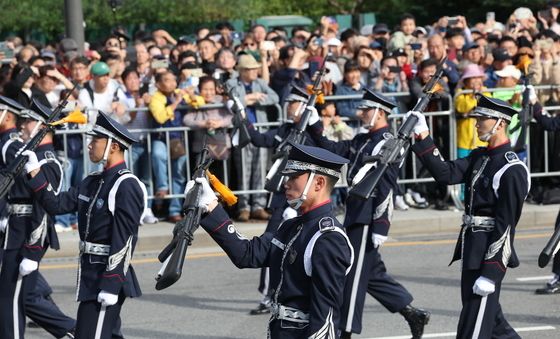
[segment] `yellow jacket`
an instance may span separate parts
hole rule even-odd
[[[160,124],[163,124],[169,120],[173,120],[175,116],[173,108],[168,102],[168,98],[161,92],[157,90],[152,97],[149,106],[150,111],[155,121]],[[197,108],[205,104],[204,99],[200,96],[196,96],[194,100],[188,95],[186,94],[182,96],[186,104],[193,106],[193,108]]]
[[[484,142],[479,139],[476,129],[476,118],[466,117],[466,116],[470,111],[476,107],[477,103],[473,93],[459,94],[455,99],[455,108],[457,115],[457,148],[472,150],[479,147],[487,146],[487,142]],[[490,95],[486,91],[483,95]]]

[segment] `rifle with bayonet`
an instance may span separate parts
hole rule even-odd
[[[234,87],[231,87],[228,91],[228,95],[231,101],[227,104],[233,114],[232,125],[233,125],[232,136],[231,135],[232,145],[235,147],[243,148],[252,141],[246,124],[246,113],[245,108],[238,96],[236,95]]]
[[[322,80],[327,71],[326,62],[330,55],[329,53],[324,59],[320,68],[317,73],[311,90],[311,94],[308,100],[301,109],[303,112],[300,119],[293,129],[291,129],[289,134],[279,145],[272,156],[273,164],[266,176],[265,189],[271,192],[282,192],[283,179],[284,177],[281,173],[285,167],[288,159],[288,156],[293,144],[302,144],[304,141],[304,133],[308,125],[311,113],[309,108],[314,106],[318,97]]]
[[[519,121],[517,126],[510,130],[510,134],[520,130],[520,132],[513,149],[517,153],[525,151],[527,147],[527,130],[533,116],[533,106],[530,101],[530,90],[529,86],[532,75],[529,71],[529,67],[531,60],[528,55],[524,55],[519,58],[519,62],[516,68],[520,69],[523,75],[523,84],[524,90],[522,94],[522,107],[520,112],[518,113]]]
[[[364,156],[364,165],[355,177],[356,182],[348,193],[363,199],[368,199],[372,196],[377,184],[392,163],[400,163],[406,155],[410,145],[410,136],[418,119],[415,115],[411,115],[401,126],[398,130],[396,137],[386,139],[379,152],[375,155]],[[423,113],[432,97],[441,87],[438,83],[443,75],[443,67],[446,57],[439,63],[435,73],[423,89],[424,96],[418,101],[412,110]]]
[[[61,120],[57,120],[62,111],[68,103],[68,99],[73,90],[67,92],[67,94],[50,115],[43,128],[39,129],[35,135],[25,144],[24,148],[19,151],[15,159],[7,165],[4,169],[0,170],[0,199],[4,198],[14,183],[16,178],[21,174],[28,160],[27,156],[20,154],[28,150],[34,151],[40,144],[46,135],[50,132],[54,132],[55,126],[63,123],[70,122],[85,123],[84,119],[87,119],[80,112],[71,114]],[[33,100],[34,104],[39,107],[43,106],[34,99]]]
[[[183,269],[186,253],[188,248],[194,239],[194,233],[199,227],[202,211],[198,206],[202,193],[202,184],[195,181],[198,178],[207,178],[210,184],[215,191],[219,193],[220,197],[227,205],[232,206],[237,202],[237,198],[228,187],[222,184],[215,176],[210,173],[208,169],[213,160],[210,156],[206,146],[201,153],[194,173],[192,179],[194,182],[194,187],[186,193],[183,209],[184,217],[176,223],[173,232],[173,237],[171,241],[161,252],[158,256],[158,260],[163,264],[156,277],[156,290],[161,290],[170,286],[180,279]]]

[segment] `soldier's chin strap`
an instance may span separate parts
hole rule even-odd
[[[373,128],[375,124],[375,122],[379,114],[379,109],[380,108],[376,107],[373,115],[369,123],[366,127],[369,129]]]
[[[4,109],[0,115],[0,124],[2,124],[7,114],[8,110],[6,109]]]
[[[484,135],[479,136],[479,139],[482,141],[488,142],[492,136],[496,133],[497,128],[503,119],[502,118],[498,118],[492,129],[488,132],[483,134]]]
[[[104,152],[103,157],[101,161],[101,162],[105,167],[105,164],[107,164],[108,157],[112,142],[113,138],[112,137],[108,137],[107,144]]]
[[[36,124],[32,131],[31,130],[30,138],[33,138],[37,133],[42,125],[42,122],[40,121],[36,121]]]
[[[315,174],[315,172],[310,172],[307,182],[303,191],[299,198],[293,199],[288,201],[289,206],[294,209],[298,210],[306,199],[307,198],[307,194],[313,181]]]

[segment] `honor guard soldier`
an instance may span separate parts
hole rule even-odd
[[[292,130],[298,122],[309,98],[308,94],[302,89],[293,85],[289,95],[285,98],[286,105],[285,109],[288,120],[277,128],[268,130],[264,133],[260,133],[249,123],[248,130],[251,138],[251,142],[254,146],[263,148],[278,149],[281,144],[285,143],[287,138]],[[265,232],[272,232],[276,230],[282,221],[295,216],[298,213],[288,205],[284,192],[272,192],[268,207],[271,211],[271,217],[267,225]],[[269,274],[269,267],[261,269],[260,281],[258,289],[263,296],[263,298],[257,307],[250,311],[251,316],[270,312],[271,297],[270,293]],[[304,144],[314,146],[312,139],[307,137]]]
[[[462,259],[461,292],[463,308],[460,316],[456,338],[520,338],[504,317],[499,301],[500,289],[507,267],[517,267],[519,263],[513,244],[515,233],[515,227],[521,214],[523,204],[530,187],[530,177],[528,169],[512,150],[507,133],[508,124],[517,111],[504,101],[479,95],[477,105],[471,114],[477,119],[476,126],[479,139],[488,142],[488,147],[478,148],[472,151],[468,157],[445,162],[429,134],[425,117],[417,112],[409,112],[408,117],[412,114],[419,118],[414,128],[417,140],[412,149],[438,182],[448,184],[465,183],[465,213],[463,217],[463,223],[452,261]]]
[[[71,212],[78,212],[78,229],[80,238],[77,295],[79,303],[76,328],[76,338],[112,338],[112,331],[120,325],[120,311],[126,297],[138,297],[142,294],[135,274],[130,263],[138,237],[138,229],[147,199],[146,190],[143,183],[126,168],[124,153],[135,140],[127,129],[100,111],[96,122],[89,134],[93,137],[88,147],[90,160],[95,163],[103,163],[104,171],[92,173],[83,180],[78,187],[72,187],[66,192],[54,194],[53,185],[42,169],[38,170],[38,162],[33,152],[23,152],[30,158],[25,168],[32,178],[29,183],[43,207],[51,214],[63,214]]]
[[[340,328],[343,332],[343,338],[350,338],[352,333],[362,333],[362,318],[366,292],[370,294],[392,313],[400,312],[410,326],[413,338],[420,338],[429,319],[429,313],[411,306],[413,297],[406,289],[389,275],[379,252],[380,248],[387,238],[393,211],[393,191],[396,186],[399,167],[395,163],[387,171],[379,183],[374,197],[364,200],[350,195],[347,200],[344,226],[356,253],[353,267],[346,281]],[[372,92],[366,89],[359,107],[358,114],[367,132],[356,135],[352,140],[335,142],[322,136],[322,123],[311,124],[308,130],[318,146],[350,159],[348,174],[348,182],[359,182],[365,173],[359,170],[365,165],[364,156],[376,154],[389,136],[388,116],[396,105],[392,100],[380,94]]]
[[[542,105],[538,102],[538,98],[533,86],[529,86],[529,98],[530,102],[533,106],[533,115],[536,121],[547,131],[560,131],[560,116],[552,116],[543,115],[543,110]],[[548,281],[544,287],[536,289],[535,294],[556,294],[560,293],[560,255],[556,254],[553,259],[552,270],[553,275],[550,281]],[[555,229],[560,228],[560,212],[556,218]]]
[[[54,220],[35,199],[27,175],[22,175],[16,179],[7,196],[7,205],[8,219],[3,247],[5,251],[2,260],[0,279],[0,318],[3,324],[0,328],[0,338],[23,338],[25,330],[25,316],[27,316],[40,326],[57,338],[73,337],[74,320],[62,313],[55,303],[43,296],[44,291],[49,291],[50,287],[38,271],[39,263],[48,248],[59,249],[59,244],[54,225]],[[11,99],[0,96],[0,105],[5,106],[0,116],[0,127],[2,131],[0,137],[1,148],[0,167],[5,168],[18,156],[18,152],[24,145],[16,129],[16,119],[21,126],[21,133],[28,141],[48,119],[49,115],[34,106],[35,111],[28,110]],[[62,167],[55,157],[55,152],[52,142],[52,135],[48,133],[36,149],[37,164],[53,184],[56,194],[60,188],[63,174]]]
[[[292,208],[298,210],[298,216],[283,222],[278,229],[249,240],[238,233],[224,209],[218,205],[216,197],[205,179],[197,179],[203,186],[203,193],[198,205],[206,212],[200,224],[223,249],[235,265],[240,268],[270,267],[270,284],[272,288],[272,314],[269,323],[269,337],[286,339],[293,338],[338,338],[337,325],[340,319],[340,309],[345,278],[352,265],[353,250],[346,235],[334,215],[330,197],[331,192],[340,175],[340,169],[348,160],[316,147],[301,145],[293,145],[285,168],[282,173],[289,177],[284,185],[286,198]],[[187,190],[194,186],[194,181],[187,184]]]

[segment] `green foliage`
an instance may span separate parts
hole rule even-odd
[[[471,23],[485,19],[486,12],[494,11],[498,20],[505,21],[515,8],[525,6],[536,10],[544,8],[545,0],[481,0],[461,1],[433,0],[420,2],[416,0],[379,0],[375,1],[345,0],[190,0],[124,0],[124,5],[113,13],[106,0],[82,0],[86,32],[107,32],[118,23],[130,27],[146,24],[148,28],[164,27],[171,31],[183,32],[198,25],[225,20],[244,19],[249,27],[249,21],[264,15],[274,15],[293,14],[304,15],[317,19],[323,15],[332,15],[342,13],[357,13],[376,12],[378,18],[391,25],[397,24],[399,16],[406,12],[413,13],[417,18],[419,24],[430,24],[443,15],[465,15]],[[0,15],[0,34],[4,35],[8,32],[15,32],[28,35],[38,31],[49,37],[55,37],[64,32],[64,0],[3,0]]]

